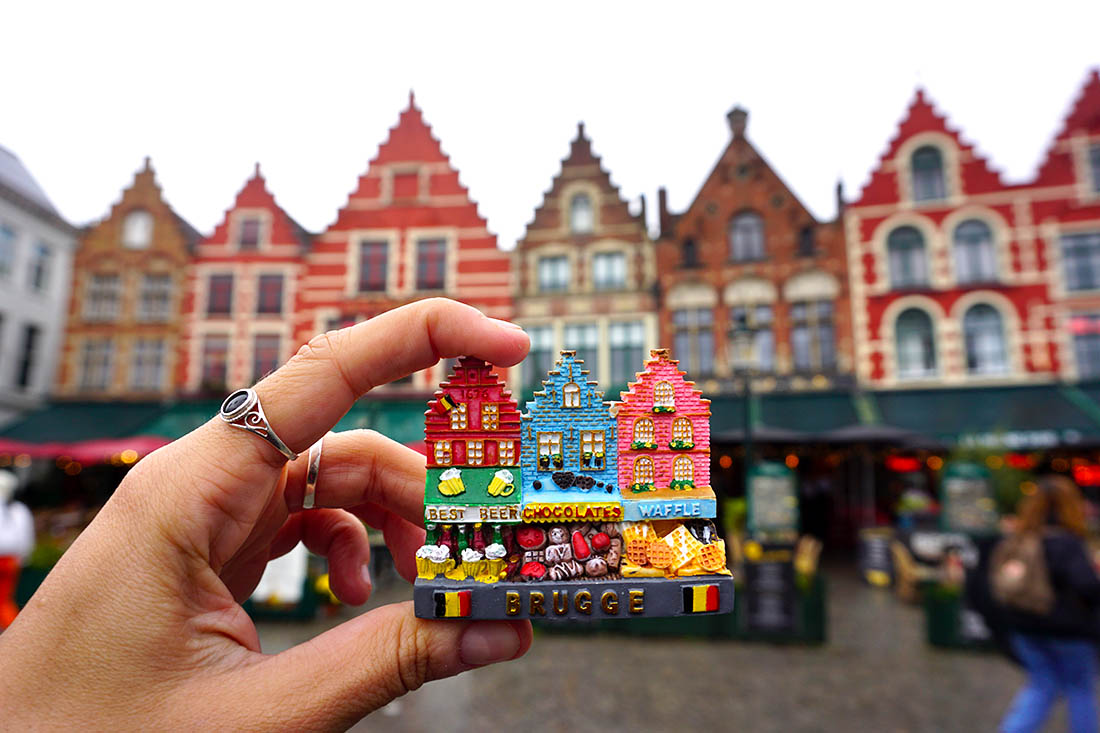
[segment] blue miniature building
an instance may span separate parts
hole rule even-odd
[[[617,425],[595,381],[589,381],[581,359],[577,359],[575,351],[563,350],[559,359],[544,381],[542,389],[535,392],[521,420],[521,447],[522,483],[524,504],[618,502],[620,498],[617,482]]]

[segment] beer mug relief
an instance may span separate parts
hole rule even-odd
[[[431,400],[425,418],[427,477],[425,489],[426,544],[416,551],[417,580],[414,592],[416,615],[427,618],[567,618],[576,620],[724,613],[732,612],[734,587],[727,565],[725,544],[715,529],[716,501],[710,482],[710,405],[664,349],[656,349],[618,402],[608,403],[574,351],[563,351],[523,414],[490,364],[463,356]]]

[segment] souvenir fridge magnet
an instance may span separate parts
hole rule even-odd
[[[678,368],[667,349],[657,349],[616,403],[608,404],[574,351],[563,351],[523,415],[490,364],[463,356],[429,403],[424,423],[428,465],[425,493],[426,544],[416,552],[417,577],[414,594],[416,615],[425,618],[552,618],[589,619],[672,616],[732,612],[734,583],[726,564],[725,544],[715,529],[715,496],[710,484],[710,404]]]

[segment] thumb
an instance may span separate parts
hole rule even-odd
[[[483,621],[461,622],[416,619],[411,602],[382,606],[328,631],[310,641],[268,658],[250,671],[259,674],[258,684],[246,683],[248,706],[259,705],[252,720],[271,720],[277,728],[299,730],[345,728],[394,699],[431,681],[489,664],[516,659],[530,648],[533,633],[528,621]]]

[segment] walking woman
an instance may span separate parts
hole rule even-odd
[[[1041,544],[1033,543],[1035,560],[1010,559],[999,566],[1011,574],[1013,561],[1017,566],[1018,577],[1027,576],[1032,596],[1046,599],[1037,606],[1048,609],[1045,613],[1022,610],[1019,603],[1009,603],[1005,611],[1012,649],[1027,670],[1028,681],[1015,698],[1001,725],[1002,731],[1009,733],[1040,730],[1058,696],[1066,695],[1071,731],[1093,733],[1099,729],[1094,687],[1097,670],[1097,607],[1100,603],[1100,583],[1083,541],[1085,530],[1085,500],[1077,486],[1066,477],[1051,475],[1038,480],[1038,491],[1021,501],[1016,537],[1005,540],[1006,544],[1020,538],[1041,538]]]

